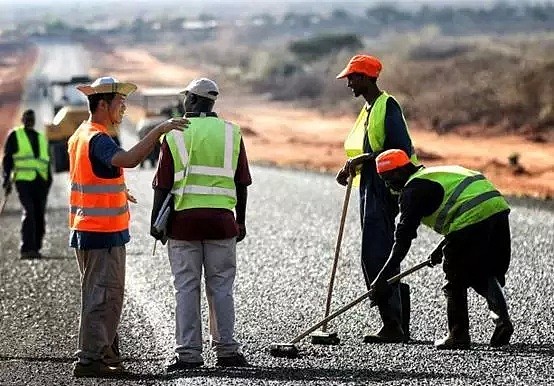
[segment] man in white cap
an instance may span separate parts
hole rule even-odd
[[[81,309],[77,358],[73,371],[75,377],[107,377],[118,376],[125,373],[121,363],[117,330],[122,310],[125,276],[126,244],[129,240],[129,213],[127,201],[136,202],[126,189],[123,169],[137,166],[150,152],[161,135],[173,130],[182,130],[189,124],[187,119],[170,119],[160,124],[127,152],[119,147],[107,133],[108,129],[121,124],[126,108],[126,97],[136,89],[135,84],[119,82],[112,77],[101,77],[91,84],[76,87],[88,97],[90,119],[82,123],[68,141],[70,164],[69,174],[71,185],[70,208],[70,244],[75,250],[81,276]]]
[[[182,92],[185,96],[185,117],[191,121],[186,131],[168,133],[163,139],[157,172],[153,182],[154,196],[152,219],[153,224],[167,196],[171,194],[172,215],[165,233],[161,233],[151,226],[151,236],[163,241],[168,237],[168,253],[174,282],[176,302],[176,354],[166,368],[168,373],[200,367],[204,364],[202,356],[202,331],[200,287],[203,268],[205,273],[206,293],[209,309],[209,321],[211,345],[217,357],[216,366],[225,367],[244,367],[249,365],[234,337],[235,312],[233,294],[233,288],[236,270],[236,244],[246,236],[245,217],[247,198],[247,186],[251,184],[251,180],[246,153],[239,126],[220,118],[212,110],[219,93],[218,85],[210,79],[201,78],[192,81]]]

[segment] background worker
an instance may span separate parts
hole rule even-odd
[[[90,114],[89,120],[82,123],[68,141],[70,164],[69,174],[71,185],[70,208],[70,245],[75,250],[81,276],[81,309],[77,358],[73,372],[76,377],[97,377],[121,375],[124,371],[121,362],[117,330],[123,305],[126,253],[125,244],[129,242],[129,211],[127,201],[136,202],[126,189],[123,168],[135,167],[147,156],[161,136],[171,130],[183,130],[187,123],[187,119],[170,119],[160,124],[128,151],[121,149],[108,134],[108,130],[121,124],[126,108],[126,97],[137,88],[133,83],[121,83],[111,77],[97,78],[91,85],[76,86],[88,99]]]
[[[444,253],[443,269],[446,275],[446,284],[443,288],[447,302],[448,336],[435,342],[437,349],[469,348],[470,342],[467,297],[467,288],[471,287],[486,300],[496,326],[489,344],[494,347],[508,344],[513,330],[502,288],[505,284],[505,276],[510,262],[511,242],[509,223],[509,206],[503,197],[490,182],[480,173],[457,166],[422,167],[414,165],[403,150],[393,149],[380,154],[376,160],[376,169],[387,185],[400,193],[400,218],[395,234],[395,242],[390,257],[373,284],[374,294],[372,300],[378,300],[380,296],[386,295],[389,289],[386,280],[394,274],[392,267],[397,267],[406,255],[421,223],[445,236],[442,246],[432,254],[432,264],[440,264]]]
[[[208,302],[211,345],[217,357],[216,366],[229,367],[240,367],[249,365],[234,337],[235,315],[233,289],[236,270],[236,244],[246,236],[245,217],[247,198],[247,186],[252,183],[246,154],[239,127],[218,117],[212,110],[219,93],[217,83],[205,78],[200,78],[192,81],[185,89],[185,116],[191,123],[183,134],[175,132],[170,133],[163,139],[157,172],[153,182],[154,196],[152,219],[153,224],[168,194],[173,193],[172,205],[174,210],[167,228],[169,259],[174,282],[176,303],[176,354],[167,367],[167,372],[196,368],[204,364],[202,356],[202,330],[200,289],[202,270],[205,270],[206,295]],[[151,226],[151,234],[157,239],[163,239],[164,235]]]
[[[356,97],[362,96],[366,102],[345,141],[345,148],[348,159],[344,166],[337,175],[336,179],[339,184],[346,186],[348,175],[359,174],[360,213],[362,232],[361,258],[364,277],[368,289],[389,256],[393,243],[395,220],[398,210],[396,199],[376,173],[374,155],[387,149],[396,148],[403,149],[416,161],[415,153],[404,116],[398,102],[391,96],[377,87],[377,79],[382,69],[382,65],[378,58],[367,55],[355,55],[341,73],[337,74],[337,79],[347,78],[347,85]],[[364,343],[395,343],[409,340],[409,287],[405,284],[396,284],[388,298],[383,298],[377,303],[383,326],[377,333],[369,333],[364,336]],[[400,266],[391,267],[395,272],[399,272]],[[400,288],[405,288],[402,292],[405,299],[401,299]]]
[[[48,146],[48,142],[43,133],[37,132],[34,128],[36,120],[34,110],[28,109],[23,112],[21,120],[23,125],[15,128],[9,135],[5,145],[3,161],[3,188],[7,196],[12,192],[12,178],[15,183],[22,209],[20,253],[20,258],[38,258],[43,257],[40,253],[45,232],[45,213],[48,193],[52,182]]]

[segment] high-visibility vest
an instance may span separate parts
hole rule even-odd
[[[174,167],[174,183],[172,189],[174,197],[174,210],[179,211],[195,208],[220,208],[232,210],[237,203],[234,177],[237,166],[240,147],[241,135],[239,126],[215,117],[200,117],[198,118],[188,118],[190,122],[188,128],[183,131],[172,131],[166,134],[166,140],[172,155]]]
[[[121,167],[119,177],[109,178],[103,178],[95,176],[89,156],[89,147],[91,138],[100,133],[107,133],[107,128],[99,124],[85,121],[78,128],[68,141],[68,148],[70,163],[69,175],[71,186],[69,224],[70,228],[74,230],[98,232],[116,232],[126,230],[129,226],[129,214],[124,176]]]
[[[48,147],[48,143],[44,134],[37,132],[39,151],[39,155],[37,159],[35,156],[30,141],[23,126],[22,126],[15,129],[16,141],[17,141],[18,151],[13,154],[14,166],[14,175],[13,179],[16,181],[32,181],[36,179],[37,174],[45,180],[48,179],[49,158]]]
[[[486,219],[493,215],[510,208],[508,204],[500,192],[496,190],[492,183],[481,173],[458,166],[438,166],[420,169],[410,177],[406,184],[417,178],[430,180],[438,183],[444,188],[444,195],[442,203],[434,213],[422,219],[422,223],[433,229],[444,236]]]
[[[363,145],[364,137],[367,130],[368,139],[372,152],[378,152],[385,150],[384,147],[386,135],[385,130],[385,123],[387,100],[393,97],[384,91],[382,91],[381,95],[375,100],[369,112],[369,105],[366,103],[362,108],[352,128],[346,138],[344,144],[345,153],[348,158],[353,158],[364,153]],[[413,146],[412,148],[411,160],[416,166],[418,163],[417,157]],[[355,186],[359,185],[359,171],[354,182]],[[406,128],[409,128],[403,115],[402,115]]]

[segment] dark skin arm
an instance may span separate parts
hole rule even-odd
[[[237,242],[242,241],[246,235],[245,216],[247,201],[247,186],[238,184],[236,186],[237,202],[235,207],[236,213],[236,219],[239,229],[239,233],[237,237]]]
[[[338,173],[336,177],[336,181],[341,185],[346,186],[348,177],[350,174],[353,178],[356,174],[356,171],[360,165],[367,161],[374,160],[379,153],[377,152],[373,152],[371,153],[364,153],[357,156],[353,158],[348,159],[342,169]]]
[[[177,130],[182,131],[188,127],[189,120],[183,118],[172,118],[163,122],[150,131],[145,137],[138,142],[128,151],[122,150],[116,153],[111,160],[113,166],[125,168],[132,168],[136,166],[147,157],[154,148],[162,135],[172,130]]]

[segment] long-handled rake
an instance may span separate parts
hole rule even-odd
[[[335,277],[336,273],[344,229],[345,222],[351,193],[353,177],[349,176],[342,209],[338,234],[336,243],[333,263],[331,272],[326,301],[324,318],[328,317],[330,313],[331,303]],[[336,332],[327,332],[327,321],[321,325],[321,330],[315,331],[311,334],[311,344],[332,345],[340,344],[340,338],[338,337]]]
[[[8,194],[5,194],[0,205],[0,214],[2,214],[8,200],[9,196]]]
[[[370,290],[365,293],[356,299],[326,317],[303,332],[287,343],[272,343],[270,346],[270,355],[276,357],[297,358],[299,351],[295,344],[317,329],[355,306],[370,296],[372,290]],[[387,280],[388,284],[396,283],[404,277],[426,266],[432,266],[431,260],[428,259],[394,276]]]

